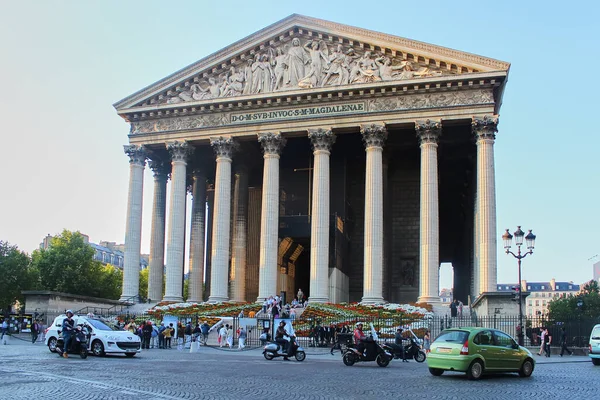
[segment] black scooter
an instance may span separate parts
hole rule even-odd
[[[365,351],[362,353],[353,345],[348,346],[342,356],[343,361],[346,366],[351,366],[358,362],[369,362],[376,361],[378,366],[383,367],[387,367],[393,356],[375,341],[370,337],[363,341]]]
[[[406,360],[413,358],[416,361],[420,363],[424,362],[426,358],[426,354],[421,350],[420,345],[416,342],[414,338],[409,338],[411,343],[404,346],[404,356]],[[392,354],[394,359],[403,359],[401,345],[394,344],[388,343],[383,344],[383,348]]]
[[[271,360],[277,357],[294,357],[298,361],[302,361],[306,358],[306,354],[303,348],[298,345],[295,335],[290,337],[290,342],[288,345],[288,352],[283,354],[282,349],[280,344],[276,342],[271,342],[264,347],[263,354],[266,360]]]
[[[67,354],[79,354],[82,359],[87,358],[88,354],[88,345],[90,337],[91,336],[87,328],[81,326],[77,326],[73,335],[70,345],[70,349],[67,349]],[[56,351],[62,358],[64,351],[64,340],[62,337],[58,339],[56,347]]]

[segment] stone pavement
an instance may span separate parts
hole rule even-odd
[[[415,399],[518,399],[530,397],[556,398],[558,394],[575,398],[595,398],[597,391],[595,384],[600,367],[594,367],[587,357],[536,357],[537,365],[532,377],[524,380],[516,374],[502,374],[486,377],[476,382],[468,381],[462,373],[447,373],[440,377],[434,377],[429,374],[426,363],[392,361],[388,368],[378,368],[374,362],[345,367],[338,352],[331,356],[328,349],[308,348],[305,362],[275,360],[265,361],[260,349],[242,351],[203,347],[196,354],[187,351],[153,349],[144,351],[131,359],[122,356],[98,357],[90,356],[84,360],[75,355],[65,360],[52,353],[42,344],[11,340],[8,346],[0,346],[0,386],[3,392],[9,391],[11,399],[52,398],[66,394],[75,399],[130,399],[135,396],[149,399],[271,399],[276,398],[295,399],[396,399],[400,397]]]

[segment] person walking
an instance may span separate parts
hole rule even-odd
[[[545,353],[546,357],[550,357],[551,353],[551,348],[552,336],[548,328],[547,329],[546,327],[544,340],[545,344]]]
[[[152,323],[152,330],[150,342],[150,347],[151,349],[158,348],[159,346],[159,337],[158,328],[157,328],[155,323]]]
[[[567,348],[567,339],[566,332],[564,327],[561,327],[561,338],[560,336],[561,349],[560,356],[563,357],[564,353],[567,352],[571,357],[573,354],[573,352]]]
[[[8,320],[6,317],[1,324],[0,333],[1,331],[0,341],[2,341],[3,345],[6,345],[7,343],[5,336],[7,334],[8,330]]]
[[[164,348],[171,348],[171,340],[174,330],[173,325],[171,322],[168,327],[163,331],[164,341]]]
[[[223,347],[226,343],[224,342],[226,342],[228,327],[229,327],[227,323],[226,325],[221,327],[219,331],[219,335],[218,339],[219,347]]]
[[[430,331],[427,329],[424,336],[423,342],[423,346],[426,353],[426,354],[430,352],[430,346],[431,340]]]
[[[456,298],[450,305],[449,307],[451,311],[451,317],[457,317],[458,307],[458,301]]]
[[[247,336],[246,329],[245,331],[244,327],[240,327],[238,337],[238,349],[240,350],[244,349],[245,345],[245,341]]]
[[[231,326],[230,326],[227,328],[226,335],[227,346],[228,345],[231,350],[233,346],[233,327]]]
[[[546,328],[544,327],[541,328],[540,337],[540,348],[538,352],[538,355],[541,356],[545,349],[545,344]]]
[[[33,345],[37,341],[40,330],[40,326],[37,320],[34,320],[31,327],[32,343]]]
[[[158,345],[159,349],[164,349],[165,347],[165,339],[164,332],[166,329],[164,322],[161,322],[160,326],[158,329]]]
[[[205,320],[201,326],[202,340],[202,341],[205,346],[207,345],[210,330],[210,326],[209,325]]]

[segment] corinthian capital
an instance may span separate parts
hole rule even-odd
[[[273,133],[270,132],[266,133],[258,133],[258,140],[262,148],[265,155],[269,154],[280,155],[282,150],[286,143],[286,138],[282,137],[280,133]]]
[[[170,172],[170,163],[158,158],[154,158],[148,162],[150,168],[152,169],[154,178],[158,179],[167,178]]]
[[[497,129],[498,122],[498,118],[495,114],[494,116],[485,116],[481,118],[472,117],[472,131],[475,136],[476,140],[489,139],[494,140]]]
[[[421,145],[431,143],[437,143],[442,130],[441,127],[441,123],[438,121],[432,121],[428,119],[424,121],[416,121],[415,124],[416,134],[419,139]]]
[[[332,146],[336,142],[336,137],[330,129],[317,128],[319,129],[308,129],[308,136],[311,142],[313,149],[313,151],[317,151],[321,150],[330,151]]]
[[[210,143],[214,151],[217,158],[222,157],[231,159],[232,155],[237,148],[237,143],[231,138],[215,137],[210,138]]]
[[[361,126],[362,139],[367,149],[373,147],[378,147],[383,148],[385,141],[387,138],[387,130],[385,125],[370,124],[372,125],[365,125]]]
[[[145,162],[147,155],[145,151],[142,146],[134,145],[124,145],[124,153],[130,157],[130,164],[138,165],[143,167],[145,166]]]
[[[188,157],[194,152],[194,148],[185,141],[183,142],[173,141],[174,142],[169,142],[166,146],[171,156],[171,160],[174,161],[187,162]]]

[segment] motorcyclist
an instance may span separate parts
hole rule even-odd
[[[63,320],[62,327],[62,332],[64,345],[63,354],[63,358],[68,358],[67,352],[70,348],[72,339],[75,334],[75,322],[73,318],[73,314],[72,310],[67,310],[66,315],[68,316]]]
[[[405,347],[404,349],[403,341],[402,328],[398,328],[395,337],[395,343],[399,348],[401,352],[402,360],[404,362],[409,362],[406,358]]]
[[[288,340],[285,339],[286,335],[288,338],[289,336],[285,328],[285,322],[281,321],[276,331],[275,337],[275,341],[282,346],[282,352],[287,355],[285,357],[284,355],[284,360],[289,360],[287,356],[288,350]]]
[[[363,324],[361,323],[357,323],[353,335],[356,348],[361,354],[363,354],[365,349],[364,340],[366,340],[366,336],[363,331]]]

